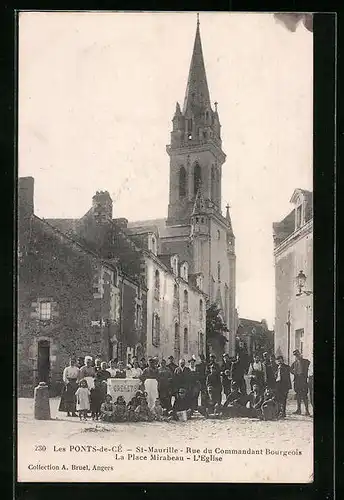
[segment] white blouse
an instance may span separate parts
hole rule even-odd
[[[79,368],[75,366],[69,366],[65,368],[63,372],[63,379],[64,383],[67,383],[69,378],[79,379]]]

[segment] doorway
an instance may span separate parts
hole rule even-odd
[[[38,355],[37,368],[38,382],[44,382],[48,383],[50,376],[50,342],[47,340],[40,340],[38,343]]]

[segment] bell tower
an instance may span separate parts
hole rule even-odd
[[[221,188],[222,166],[227,156],[222,152],[221,129],[216,101],[212,108],[205,69],[200,33],[199,19],[197,19],[197,27],[183,107],[177,102],[172,122],[171,142],[167,149],[170,159],[170,188],[167,225],[189,224],[198,190],[200,190],[206,205],[217,211],[221,212]]]

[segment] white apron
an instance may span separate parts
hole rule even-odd
[[[156,379],[146,379],[145,383],[144,381],[145,390],[148,394],[147,399],[148,406],[150,410],[152,410],[155,404],[156,399],[159,397],[158,394],[158,383]]]

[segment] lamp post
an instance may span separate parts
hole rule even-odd
[[[305,285],[306,283],[307,277],[301,269],[296,277],[296,280],[298,292],[297,292],[296,296],[306,295],[308,296],[313,294],[313,292],[308,290],[304,290]]]
[[[290,314],[290,310],[288,310],[288,319],[286,323],[287,327],[287,351],[288,361],[288,365],[290,365],[290,331],[291,327]]]

